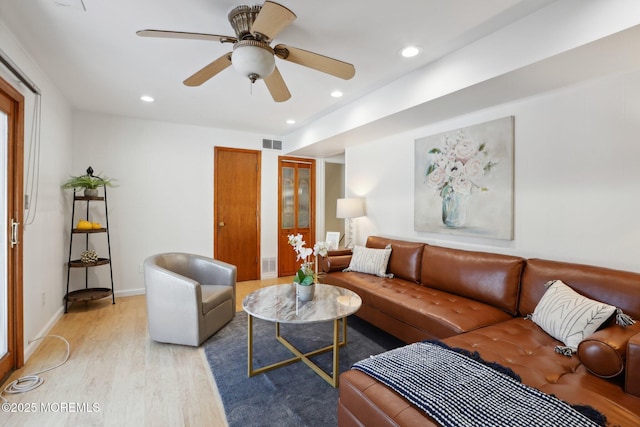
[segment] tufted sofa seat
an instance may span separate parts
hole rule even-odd
[[[582,295],[619,307],[636,319],[640,319],[640,274],[584,265],[451,249],[379,237],[369,237],[367,247],[381,248],[391,242],[392,252],[388,271],[396,275],[392,279],[341,270],[349,265],[350,253],[334,252],[323,261],[324,281],[351,289],[362,296],[363,306],[357,315],[408,343],[428,339],[440,339],[448,345],[478,352],[484,359],[513,369],[526,384],[573,404],[590,405],[605,415],[610,426],[640,426],[640,322],[626,328],[619,327],[611,320],[581,344],[577,354],[568,357],[555,353],[555,347],[561,344],[525,316],[532,313],[545,290],[544,282],[560,278]],[[338,416],[339,426],[396,426],[437,425],[431,418],[392,390],[361,371],[350,370],[341,374]],[[589,357],[589,351],[599,356],[594,362],[586,363],[579,356]],[[409,262],[402,264],[402,257],[409,255]],[[598,372],[612,373],[611,378]],[[419,245],[423,250],[418,257]]]
[[[356,272],[342,272],[349,265],[350,251],[334,252],[323,260],[322,269],[325,273],[324,282],[349,289],[359,294],[364,302],[357,315],[406,342],[444,338],[510,319],[517,313],[517,309],[520,279],[525,262],[523,258],[483,252],[465,251],[372,236],[367,239],[366,247],[380,249],[391,243],[392,249],[388,265],[388,273],[393,274],[393,278],[380,277]]]
[[[333,273],[325,282],[335,284],[355,291],[363,299],[363,305],[357,315],[406,342],[413,342],[428,339],[444,338],[510,319],[512,316],[500,309],[479,301],[431,288],[426,287],[398,278],[388,279],[360,273]]]

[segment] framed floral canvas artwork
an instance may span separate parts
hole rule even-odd
[[[509,240],[513,240],[513,184],[514,116],[503,118],[415,140],[415,177],[414,228],[418,231],[463,235]]]

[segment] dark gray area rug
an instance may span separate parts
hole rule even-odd
[[[240,311],[228,325],[204,343],[204,350],[224,404],[227,419],[230,427],[265,426],[337,426],[338,391],[320,377],[301,361],[249,378],[247,374],[247,314]],[[361,359],[401,346],[402,342],[355,316],[349,316],[348,321],[348,344],[340,349],[339,371],[344,372]],[[292,357],[292,354],[275,338],[275,324],[254,318],[254,369]],[[305,325],[293,324],[281,324],[281,334],[304,353],[332,344],[332,322]],[[332,351],[311,359],[328,373],[332,371]]]

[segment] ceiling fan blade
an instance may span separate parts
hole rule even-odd
[[[283,102],[291,98],[291,95],[277,67],[276,67],[272,73],[264,79],[266,85],[274,101],[279,102]]]
[[[267,40],[271,40],[276,37],[279,33],[296,19],[296,15],[289,9],[277,3],[266,0],[252,25],[251,32],[254,35],[258,33],[266,37]]]
[[[183,83],[188,86],[197,86],[201,85],[211,78],[231,65],[231,51],[223,55],[201,69],[186,79]]]
[[[355,74],[355,67],[351,64],[312,52],[301,49],[288,46],[281,44],[275,46],[274,51],[279,58],[305,66],[346,80],[351,79]]]
[[[200,33],[160,30],[146,29],[137,31],[136,34],[141,37],[171,38],[180,39],[192,39],[225,42],[234,42],[237,40],[235,37],[229,36]]]

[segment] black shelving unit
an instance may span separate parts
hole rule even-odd
[[[74,189],[71,222],[71,228],[69,248],[69,255],[67,267],[67,285],[65,297],[65,313],[67,313],[69,304],[74,302],[95,300],[105,298],[111,296],[113,305],[115,303],[115,299],[113,283],[113,273],[111,259],[111,252],[109,231],[108,212],[107,194],[106,185],[102,186],[104,196],[90,196],[80,195]],[[80,259],[72,259],[72,251],[74,244],[74,236],[85,236],[84,243],[85,250],[88,250],[90,237],[96,234],[106,234],[107,242],[107,249],[108,253],[106,258],[99,258],[94,262],[85,262]],[[86,203],[86,220],[89,221],[90,211],[90,204],[96,202],[103,203],[105,214],[105,227],[89,230],[74,228],[76,209],[76,205],[80,202]],[[109,265],[109,270],[111,287],[89,287],[89,269],[93,267]],[[85,288],[69,292],[71,269],[85,268]]]

